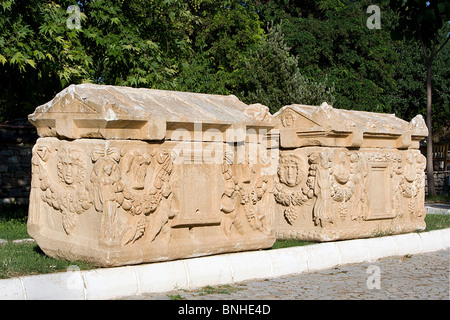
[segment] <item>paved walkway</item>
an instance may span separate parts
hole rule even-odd
[[[399,256],[384,258],[374,262],[350,264],[314,272],[304,273],[276,278],[244,282],[222,286],[208,287],[192,291],[178,290],[162,293],[146,294],[122,298],[130,300],[168,300],[178,298],[189,300],[316,300],[339,299],[374,300],[408,299],[419,300],[450,300],[450,250],[442,250],[436,252],[414,255]]]

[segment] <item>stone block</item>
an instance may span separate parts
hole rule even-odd
[[[19,164],[21,160],[20,156],[12,156],[8,158],[7,161],[8,164]]]
[[[9,194],[9,196],[15,198],[22,197],[23,193],[23,190],[20,188],[13,188],[8,190]]]
[[[421,239],[422,248],[422,252],[431,252],[446,249],[445,240],[441,231],[442,230],[434,230],[432,231],[423,233],[419,233],[419,235]]]
[[[450,228],[445,228],[447,229],[440,230],[440,232],[442,236],[444,244],[444,248],[450,248]]]
[[[369,259],[369,249],[367,241],[364,239],[355,239],[353,240],[337,242],[336,241],[336,245],[339,251],[340,261],[339,259],[339,264],[358,263],[370,260]]]
[[[409,123],[390,114],[335,109],[325,103],[320,106],[294,105],[283,107],[275,116],[280,135],[280,153],[278,171],[274,187],[274,194],[276,202],[275,213],[275,230],[277,238],[322,241],[329,241],[367,237],[424,230],[426,210],[424,206],[425,158],[418,149],[420,140],[426,136],[427,129],[421,116],[417,116]]]
[[[33,148],[32,169],[28,231],[45,253],[53,257],[72,260],[87,260],[102,266],[117,266],[266,248],[271,247],[275,240],[273,229],[273,211],[274,199],[271,190],[275,171],[268,155],[269,151],[262,142],[273,125],[263,106],[248,106],[233,96],[222,96],[83,84],[70,86],[45,105],[38,107],[29,119],[37,128],[40,137]]]
[[[371,239],[368,243],[369,251],[369,261],[375,261],[380,258],[397,255],[398,249],[394,239],[391,235],[390,237],[380,237]]]
[[[14,154],[13,150],[7,149],[3,150],[1,150],[0,153],[1,156],[5,156],[9,157],[14,155]]]
[[[396,242],[397,248],[397,254],[401,256],[413,254],[419,254],[423,252],[422,249],[422,243],[421,238],[418,233],[408,233],[410,234],[405,234],[399,235],[394,238]]]

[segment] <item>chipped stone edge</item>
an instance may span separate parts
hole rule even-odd
[[[450,248],[450,228],[427,232],[406,234],[368,239],[360,239],[323,243],[305,246],[269,250],[251,251],[141,265],[79,271],[75,266],[74,271],[42,275],[18,277],[0,281],[0,300],[37,300],[54,299],[77,300],[114,299],[126,296],[169,291],[176,289],[193,289],[209,285],[218,285],[255,279],[270,278],[329,268],[343,264],[375,261],[385,257],[432,252]]]

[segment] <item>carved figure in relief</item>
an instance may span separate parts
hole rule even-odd
[[[34,204],[39,202],[41,197],[41,193],[39,192],[42,181],[45,177],[45,172],[43,168],[43,164],[48,160],[50,152],[48,147],[37,144],[32,148],[32,160],[31,158],[32,172],[31,186],[30,197],[30,203]],[[41,210],[38,210],[38,205],[32,205],[30,209],[28,217],[28,222],[38,224],[41,218]]]
[[[237,212],[236,211],[237,200],[239,188],[237,179],[235,178],[232,170],[232,166],[234,159],[234,153],[229,151],[225,153],[224,158],[222,166],[222,173],[225,183],[225,190],[221,198],[221,211],[225,213],[223,220],[222,225],[224,232],[227,236],[229,235],[233,224],[237,224],[237,228],[240,229],[241,227],[236,221]]]
[[[130,229],[124,234],[123,244],[133,243],[144,235],[144,233],[148,228],[148,237],[152,242],[158,234],[163,233],[168,242],[170,235],[170,227],[167,226],[169,219],[173,218],[175,214],[171,209],[171,202],[170,197],[172,193],[170,182],[170,178],[173,168],[173,161],[170,152],[166,150],[160,150],[154,155],[158,164],[157,170],[152,183],[151,187],[142,194],[136,194],[128,190],[124,192],[125,198],[123,208],[129,212],[132,216],[136,218],[135,227]],[[147,158],[148,165],[152,159]],[[161,208],[161,210],[156,209]]]
[[[369,200],[368,193],[366,187],[368,183],[368,167],[367,163],[362,155],[355,152],[350,154],[350,171],[351,175],[350,179],[355,187],[354,188],[354,202],[351,215],[351,220],[363,219],[370,210],[369,205]]]
[[[403,173],[400,184],[400,189],[403,197],[408,199],[408,212],[412,215],[416,214],[417,208],[422,208],[424,199],[423,190],[423,186],[425,163],[424,156],[420,154],[416,156],[412,153],[408,152],[405,156],[405,163]],[[424,210],[420,210],[417,212],[417,216],[421,216],[424,214]]]
[[[399,217],[403,216],[403,212],[399,210],[401,210],[402,193],[400,186],[402,178],[403,171],[403,164],[402,155],[398,154],[392,158],[392,169],[393,173],[392,178],[393,191],[392,198],[392,209],[395,217]]]
[[[101,230],[102,239],[106,242],[114,243],[119,241],[121,236],[121,226],[118,220],[117,209],[123,202],[124,197],[123,195],[124,185],[121,179],[121,174],[119,165],[120,157],[120,150],[117,148],[110,148],[107,142],[104,148],[93,148],[91,158],[94,165],[90,179],[90,189],[92,189],[92,193],[94,206],[97,211],[102,213]]]
[[[417,199],[417,216],[420,217],[424,216],[426,214],[425,203],[424,205],[425,199],[425,175],[426,161],[426,157],[420,153],[416,155],[416,179],[415,179],[418,190]]]
[[[283,127],[289,127],[294,123],[295,119],[295,115],[292,111],[288,110],[286,110],[282,115],[281,119]]]
[[[51,177],[48,171],[47,164],[51,154],[48,148],[44,146],[36,146],[36,152],[38,156],[33,158],[33,165],[39,169],[40,189],[44,192],[42,196],[43,201],[55,209],[62,213],[62,224],[64,229],[67,234],[71,233],[77,224],[79,215],[91,207],[91,201],[88,193],[84,186],[86,171],[86,161],[83,152],[76,148],[70,147],[64,147],[57,152],[58,157],[57,170],[59,182],[54,182]]]
[[[321,164],[318,168],[319,172],[316,174],[318,183],[317,187],[324,186],[328,183],[325,177],[328,174],[330,189],[330,197],[331,203],[326,205],[328,210],[329,205],[333,206],[331,212],[326,213],[320,211],[326,206],[322,202],[327,198],[318,199],[318,217],[325,217],[325,219],[319,218],[321,226],[326,221],[332,223],[334,222],[333,214],[337,214],[342,221],[346,220],[349,212],[351,212],[350,219],[355,220],[364,218],[369,210],[369,204],[368,193],[366,188],[368,173],[368,167],[364,157],[356,152],[349,152],[341,151],[337,156],[337,162],[333,166],[332,162],[333,154],[331,153],[327,156],[321,152]],[[321,176],[323,171],[325,176]],[[323,190],[320,190],[321,195]]]
[[[306,168],[306,163],[304,160],[293,154],[285,155],[280,156],[278,174],[280,182],[290,187],[294,187],[300,183],[304,177],[304,172]]]
[[[330,181],[332,158],[333,154],[326,152],[313,152],[309,157],[309,161],[311,166],[315,172],[314,187],[313,185],[314,194],[317,198],[313,208],[313,218],[315,225],[320,225],[322,227],[328,223],[333,223],[334,219],[329,208],[331,195],[331,181]]]
[[[265,214],[258,210],[257,204],[263,197],[267,190],[268,176],[261,175],[261,164],[250,165],[246,163],[237,165],[244,171],[249,171],[242,175],[243,179],[239,180],[233,173],[233,169],[237,169],[233,165],[234,153],[225,151],[224,161],[222,167],[222,172],[225,182],[225,190],[221,199],[221,210],[224,214],[222,225],[225,234],[229,236],[233,225],[241,234],[244,230],[242,213],[244,215],[248,224],[254,230],[265,232],[266,227]]]
[[[337,164],[332,168],[331,183],[332,188],[331,191],[331,196],[334,201],[338,204],[338,209],[333,211],[339,212],[341,219],[344,220],[348,212],[348,207],[347,202],[351,197],[354,191],[355,186],[354,182],[350,180],[351,174],[348,166],[347,160],[347,156],[345,152],[341,152],[338,156],[339,159]]]
[[[132,152],[130,157],[126,165],[126,172],[131,174],[133,177],[133,184],[132,188],[136,190],[143,190],[144,188],[145,179],[147,174],[147,170],[151,162],[151,155],[147,153],[143,153],[138,150]]]
[[[312,185],[310,177],[313,176],[310,169],[308,172],[308,166],[306,160],[301,156],[290,154],[280,155],[278,172],[278,176],[280,183],[275,184],[274,196],[276,201],[282,205],[287,207],[284,211],[284,216],[287,222],[292,225],[292,224],[298,217],[300,206],[312,198],[314,194],[312,189]]]

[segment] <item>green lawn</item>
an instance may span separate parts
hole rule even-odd
[[[23,206],[4,205],[6,206],[0,206],[0,239],[11,240],[30,238],[27,232],[26,224],[28,211],[28,207]]]
[[[75,265],[82,270],[95,268],[94,265],[80,261],[67,261],[54,259],[45,255],[36,244],[32,243],[17,244],[9,243],[8,244],[0,246],[0,279],[8,278],[25,275],[43,274],[67,270],[70,265]]]
[[[4,206],[0,208],[0,239],[4,239],[10,242],[0,246],[0,279],[9,278],[17,276],[49,273],[67,270],[68,266],[75,265],[81,269],[89,269],[96,267],[91,264],[79,261],[64,261],[51,258],[45,255],[36,244],[32,243],[12,244],[11,240],[30,238],[27,232],[26,224],[27,214],[27,207]],[[450,215],[434,215],[427,215],[425,219],[427,226],[425,231],[447,228],[450,228]],[[293,240],[277,240],[272,248],[275,249],[312,244],[312,242]]]
[[[434,196],[426,196],[426,202],[429,203],[445,203],[450,204],[450,196],[442,195],[438,195]]]
[[[27,243],[15,244],[11,243],[12,240],[31,238],[28,234],[26,225],[28,208],[23,206],[2,206],[0,209],[0,239],[8,240],[9,243],[0,246],[0,279],[10,278],[15,276],[39,274],[49,273],[61,271],[66,271],[69,266],[76,265],[80,270],[94,268],[94,265],[80,261],[66,261],[54,259],[45,255],[39,247],[34,243]]]
[[[428,231],[441,229],[448,228],[450,227],[450,216],[448,213],[447,215],[443,214],[430,214],[425,217],[426,226],[426,230],[425,228],[424,232]]]

